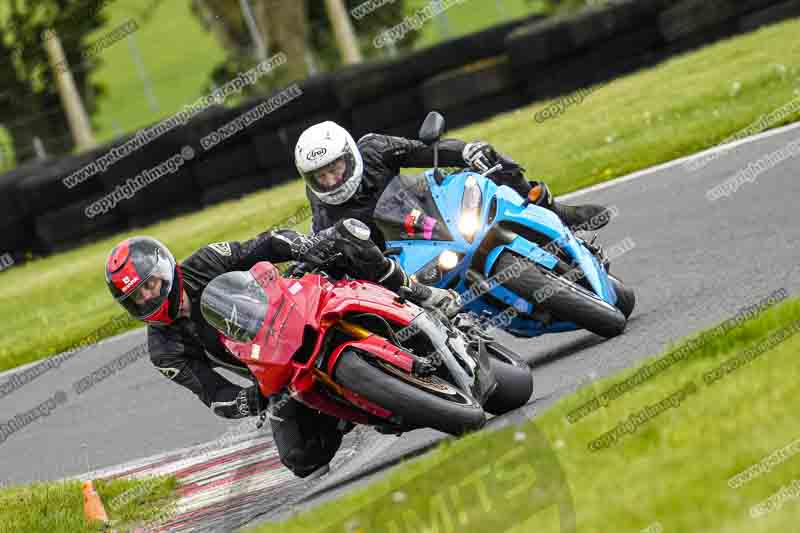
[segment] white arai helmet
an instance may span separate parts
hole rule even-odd
[[[339,205],[350,199],[357,190],[361,182],[363,170],[363,161],[353,137],[342,127],[331,121],[326,121],[310,127],[303,132],[297,142],[295,150],[295,163],[298,171],[310,189],[322,202],[332,205]]]

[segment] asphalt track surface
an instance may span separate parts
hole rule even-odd
[[[731,196],[710,203],[705,192],[768,153],[800,138],[800,127],[788,127],[743,142],[702,169],[691,172],[676,162],[568,196],[573,203],[592,202],[618,207],[619,214],[599,236],[606,247],[630,238],[636,246],[612,262],[611,271],[636,290],[638,304],[624,334],[608,341],[584,331],[527,339],[500,336],[532,364],[536,390],[529,406],[489,424],[493,426],[532,417],[561,396],[572,391],[587,380],[612,374],[664,349],[667,344],[733,316],[740,307],[753,304],[781,287],[796,296],[800,287],[800,215],[796,203],[800,196],[800,159],[789,159],[743,186]],[[4,484],[59,479],[213,440],[236,423],[215,417],[187,391],[168,382],[152,368],[146,356],[78,395],[72,384],[145,340],[141,330],[99,343],[0,400],[0,420],[6,420],[43,402],[57,391],[65,391],[68,399],[49,414],[9,436],[0,446],[0,479]],[[274,519],[345,492],[380,475],[401,459],[419,454],[444,436],[434,431],[417,431],[398,437],[380,435],[367,429],[350,433],[329,474],[316,481],[288,481],[279,494],[246,502],[220,522],[219,516],[204,523],[208,530],[226,531],[256,520]]]

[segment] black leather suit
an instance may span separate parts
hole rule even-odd
[[[332,226],[338,221],[347,218],[355,218],[367,224],[372,232],[372,239],[381,249],[385,249],[385,238],[373,221],[373,213],[378,200],[390,181],[399,174],[401,168],[427,168],[433,166],[433,149],[420,141],[399,137],[377,134],[367,134],[357,142],[364,164],[363,176],[358,190],[349,200],[339,205],[328,205],[319,200],[307,186],[306,193],[312,208],[312,231],[315,233]],[[500,184],[509,186],[525,197],[531,187],[524,177],[522,168],[511,159],[498,153],[499,159],[503,166],[503,170],[490,175],[490,179]],[[439,144],[439,166],[467,167],[462,155],[465,142],[454,139],[444,139]]]
[[[189,389],[219,416],[233,418],[256,415],[267,406],[257,387],[241,388],[213,370],[216,367],[242,367],[240,362],[228,354],[219,341],[217,330],[205,321],[200,309],[201,295],[206,286],[218,275],[231,271],[246,271],[261,260],[276,263],[294,259],[290,243],[299,235],[290,229],[266,232],[249,241],[213,243],[200,249],[180,263],[184,281],[184,287],[191,304],[191,316],[181,318],[169,325],[149,325],[147,331],[149,352],[152,363],[169,379]],[[282,462],[298,476],[304,477],[331,460],[341,444],[342,432],[337,427],[338,419],[319,413],[288,397],[271,398],[270,421],[274,437]],[[382,284],[393,291],[399,288],[405,275],[398,267]],[[368,246],[382,258],[380,253],[371,242]],[[381,272],[373,269],[376,276]]]

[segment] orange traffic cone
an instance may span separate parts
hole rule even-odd
[[[84,510],[85,516],[88,522],[100,521],[104,523],[108,523],[108,517],[101,500],[94,487],[92,480],[85,480],[82,485],[82,490],[84,498]]]

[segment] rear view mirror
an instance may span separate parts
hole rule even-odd
[[[426,117],[419,131],[419,138],[425,145],[431,145],[438,141],[445,132],[445,119],[441,114],[435,111],[431,111]]]

